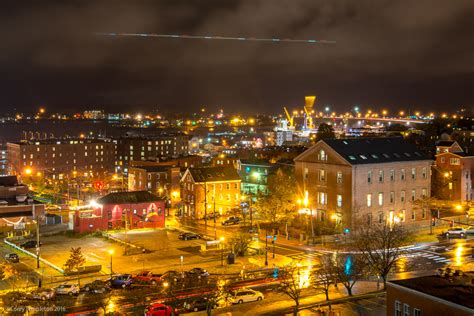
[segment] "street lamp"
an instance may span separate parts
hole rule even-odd
[[[109,249],[108,252],[110,256],[110,277],[112,278],[113,271],[112,266],[113,262],[112,260],[114,252],[114,250],[113,249]]]
[[[224,242],[225,238],[222,236],[221,238],[220,236],[221,252],[221,267],[225,266],[224,265]]]

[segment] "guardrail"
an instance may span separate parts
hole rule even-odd
[[[11,247],[19,251],[36,259],[37,259],[37,255],[36,254],[26,250],[9,241],[6,239],[4,239],[4,243],[5,243]],[[40,261],[54,269],[64,275],[65,274],[64,270],[48,261],[40,257],[39,256],[39,261]]]

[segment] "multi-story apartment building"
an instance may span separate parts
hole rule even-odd
[[[54,139],[22,141],[18,143],[7,143],[7,153],[9,165],[12,174],[21,175],[40,175],[48,178],[62,180],[74,175],[87,176],[98,176],[114,172],[115,158],[115,145],[113,141],[109,139],[94,139],[81,138],[77,139]]]
[[[161,197],[165,196],[170,197],[179,195],[180,187],[180,181],[181,175],[179,167],[167,166],[139,166],[137,167],[129,167],[128,176],[128,187],[129,191],[148,191]]]
[[[294,159],[296,179],[302,195],[307,199],[311,213],[320,221],[326,221],[332,219],[338,224],[347,227],[353,226],[360,221],[370,224],[376,222],[391,221],[413,223],[429,219],[428,210],[419,208],[413,202],[430,195],[430,169],[432,161],[414,146],[400,138],[360,138],[356,139],[332,139],[322,140]]]
[[[7,158],[7,151],[6,144],[0,144],[0,176],[8,175],[9,173],[8,163]]]
[[[241,191],[246,194],[249,194],[255,197],[258,193],[267,194],[268,189],[267,186],[268,180],[268,176],[276,170],[276,166],[272,164],[266,160],[246,160],[242,159],[238,164],[238,170],[242,180],[241,185]]]
[[[188,168],[181,179],[181,192],[184,215],[196,218],[201,218],[212,213],[218,213],[222,215],[240,206],[240,184],[241,180],[237,170],[231,167],[204,167],[202,168]]]
[[[133,160],[138,161],[142,160],[142,161],[159,158],[172,157],[176,158],[188,154],[188,136],[181,134],[161,134],[163,135],[152,136],[130,135],[132,136],[122,137],[117,140],[117,148],[116,152],[117,160],[117,170],[125,173],[125,175],[128,171],[129,162]]]
[[[452,201],[458,203],[470,202],[473,198],[473,192],[474,160],[474,156],[466,154],[460,146],[454,141],[437,142],[436,159],[432,174],[432,189],[433,195],[439,199]]]

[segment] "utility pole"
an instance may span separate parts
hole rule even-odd
[[[205,203],[204,208],[205,208],[204,211],[204,215],[205,227],[207,230],[207,184],[208,183],[204,182],[204,192],[205,198],[204,205]]]
[[[214,219],[213,217],[214,223],[214,233],[215,237],[214,240],[217,240],[216,219],[216,207],[215,196],[215,192],[213,197],[214,211]]]
[[[266,230],[265,241],[266,241],[265,246],[265,266],[268,266],[268,230]]]
[[[37,268],[40,268],[40,228],[39,217],[36,213],[34,201],[34,199],[33,198],[32,205],[32,212],[33,214],[36,218],[36,254]]]

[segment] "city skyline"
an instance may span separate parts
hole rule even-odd
[[[232,107],[246,114],[256,110],[262,113],[279,113],[282,106],[299,107],[305,95],[318,95],[317,106],[331,105],[336,111],[345,111],[353,105],[396,111],[412,107],[425,112],[464,107],[470,109],[474,103],[471,35],[473,4],[469,1],[446,2],[437,1],[410,3],[402,1],[391,3],[348,2],[328,3],[317,1],[299,1],[277,6],[267,1],[230,1],[222,2],[207,0],[195,4],[170,2],[122,4],[82,4],[68,5],[54,1],[28,6],[13,4],[2,11],[2,34],[5,41],[0,63],[5,75],[0,79],[1,92],[0,105],[6,111],[29,111],[45,105],[52,112],[56,110],[103,108],[110,112],[126,111],[131,105],[139,111],[147,112],[156,109],[165,112],[195,111],[204,106],[212,111]],[[241,37],[270,37],[297,39],[327,39],[337,43],[323,45],[315,44],[274,42],[212,41],[203,39],[113,38],[98,36],[98,32],[135,32],[195,35],[215,35]]]

